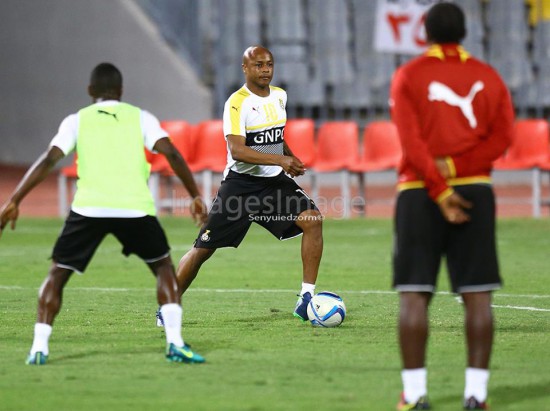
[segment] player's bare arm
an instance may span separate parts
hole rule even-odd
[[[251,164],[270,165],[277,165],[282,167],[284,171],[294,177],[304,174],[305,170],[303,163],[297,158],[293,156],[262,153],[252,149],[245,144],[245,137],[237,135],[228,135],[227,138],[229,148],[232,158],[239,161]]]
[[[193,218],[196,223],[201,225],[206,221],[207,215],[207,208],[201,197],[193,176],[187,164],[179,152],[167,137],[159,139],[155,144],[154,150],[165,156],[171,167],[183,184],[190,195],[193,199],[190,209]]]
[[[8,201],[4,204],[0,210],[0,236],[5,226],[11,221],[11,228],[15,229],[16,223],[19,213],[19,204],[28,193],[36,186],[46,178],[46,177],[55,166],[64,156],[63,151],[56,146],[52,146],[49,150],[43,153],[28,170],[18,185]]]

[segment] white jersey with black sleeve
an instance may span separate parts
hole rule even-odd
[[[228,135],[239,135],[245,137],[247,146],[261,153],[276,154],[283,155],[284,128],[286,123],[286,111],[287,93],[282,89],[270,85],[270,94],[266,97],[259,96],[251,92],[244,84],[240,89],[233,93],[226,102],[224,107],[223,122],[224,135],[226,139]],[[250,164],[233,159],[228,149],[227,164],[224,174],[225,177],[230,170],[259,177],[272,177],[280,174],[283,169],[279,166]]]

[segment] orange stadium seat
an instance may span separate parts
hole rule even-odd
[[[315,122],[311,119],[301,118],[303,119],[290,119],[286,122],[284,134],[284,139],[291,150],[304,164],[306,168],[312,167],[315,161]]]
[[[315,180],[316,176],[312,169],[311,169],[315,161],[315,124],[314,120],[307,118],[302,118],[298,119],[288,119],[285,126],[284,137],[285,142],[294,154],[297,157],[304,163],[306,170],[306,175],[310,180],[310,184],[312,187],[316,184]]]
[[[313,168],[316,174],[338,172],[341,176],[341,192],[343,201],[342,208],[342,215],[345,219],[349,217],[351,208],[350,199],[350,167],[358,162],[359,132],[357,123],[354,121],[329,121],[322,124],[319,128],[317,134],[317,147],[316,158]],[[316,183],[312,190],[314,199],[318,199],[318,188]]]
[[[203,185],[203,195],[207,206],[210,206],[212,199],[212,191],[213,173],[222,173],[226,167],[227,161],[227,145],[224,137],[223,128],[223,121],[220,119],[202,121],[197,127],[195,142],[195,153],[194,151],[195,160],[189,164],[192,171],[201,173]]]
[[[157,210],[168,208],[172,205],[172,198],[162,198],[161,193],[161,186],[165,186],[165,192],[171,193],[172,182],[174,181],[174,173],[168,162],[164,156],[146,151],[147,160],[151,163],[151,176],[149,182],[149,186],[156,204]],[[171,141],[191,168],[191,164],[194,154],[194,148],[195,126],[184,120],[165,120],[160,123],[162,128],[166,131]]]
[[[357,163],[351,166],[351,171],[359,176],[359,193],[364,202],[363,211],[365,214],[367,201],[365,185],[367,173],[396,169],[402,157],[402,150],[397,129],[394,123],[390,121],[374,121],[365,126],[363,137],[363,147],[360,159]]]
[[[548,122],[543,119],[524,119],[522,120],[517,120],[514,125],[514,133],[512,143],[506,152],[498,159],[494,163],[494,170],[499,171],[515,170],[519,171],[523,170],[532,172],[532,213],[534,217],[540,217],[541,209],[541,169],[548,160],[548,155],[550,139],[550,130]]]

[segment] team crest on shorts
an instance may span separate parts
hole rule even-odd
[[[201,236],[201,241],[206,242],[210,241],[210,237],[209,234],[210,230],[206,230]]]

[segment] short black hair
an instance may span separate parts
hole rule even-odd
[[[105,62],[97,65],[92,71],[90,79],[90,85],[93,89],[95,94],[98,96],[106,94],[120,93],[123,81],[121,72],[111,63]]]
[[[455,4],[446,2],[441,2],[431,7],[427,13],[425,20],[425,27],[428,40],[437,43],[460,43],[464,38],[466,34],[465,20],[465,16],[461,8]]]

